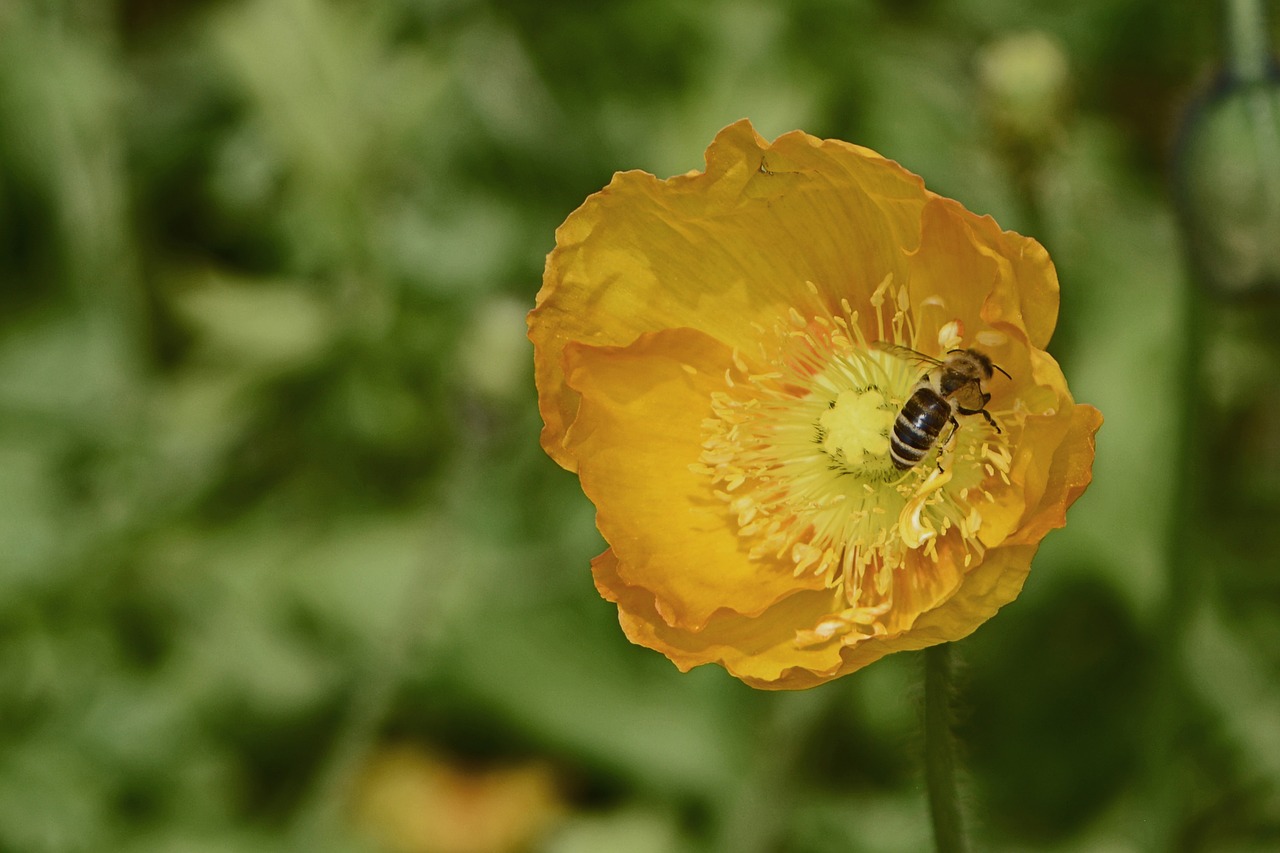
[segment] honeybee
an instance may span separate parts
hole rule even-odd
[[[959,426],[955,414],[968,415],[981,414],[998,433],[1002,431],[985,407],[992,396],[985,390],[984,382],[991,379],[996,371],[1011,379],[1008,373],[993,363],[987,355],[977,350],[968,348],[951,350],[940,360],[904,347],[892,346],[886,348],[932,367],[919,380],[896,417],[891,434],[890,455],[895,468],[905,471],[917,465],[936,444],[946,423],[952,424],[952,435]]]

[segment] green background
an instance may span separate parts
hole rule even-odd
[[[1060,270],[1064,308],[1053,346],[1077,398],[1104,411],[1093,486],[1042,548],[1022,597],[961,644],[960,724],[975,850],[1280,850],[1280,396],[1274,298],[1227,305],[1199,298],[1171,202],[1177,133],[1218,62],[1218,9],[1193,1],[829,0],[554,2],[266,0],[0,4],[0,851],[471,850],[404,839],[357,807],[374,757],[408,745],[472,782],[538,767],[557,806],[517,843],[477,851],[920,851],[930,844],[919,766],[919,656],[902,653],[812,692],[755,693],[713,666],[681,674],[659,654],[629,645],[591,583],[587,561],[603,548],[576,480],[542,454],[525,323],[557,225],[616,170],[642,168],[663,177],[695,169],[718,128],[747,116],[768,139],[793,128],[868,145],[923,176],[929,187],[1046,244]],[[1241,163],[1230,148],[1205,157]]]

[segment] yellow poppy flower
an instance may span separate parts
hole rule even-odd
[[[744,120],[722,130],[706,152],[706,169],[662,181],[640,171],[619,173],[560,226],[530,321],[546,452],[578,475],[609,548],[591,563],[597,589],[619,608],[621,625],[631,641],[661,651],[683,670],[713,661],[753,687],[801,689],[853,671],[895,650],[917,649],[966,636],[1019,593],[1038,545],[1090,482],[1099,412],[1074,403],[1057,363],[1044,350],[1056,321],[1059,284],[1043,247],[926,190],[918,177],[867,149],[794,131],[769,144]],[[928,453],[914,466],[899,467],[891,451],[900,411],[923,379],[956,410],[954,429],[924,430]],[[938,364],[957,349],[981,352],[999,371],[944,389]]]

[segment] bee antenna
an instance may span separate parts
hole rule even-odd
[[[1011,375],[1001,367],[993,363],[992,367],[1004,375],[1009,379],[1012,380]]]

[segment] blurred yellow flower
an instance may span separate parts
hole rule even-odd
[[[372,757],[359,780],[353,802],[353,821],[386,849],[400,853],[514,853],[532,848],[568,811],[551,768],[537,762],[505,767],[478,769],[445,760],[415,745],[387,746]]]
[[[916,649],[966,636],[1019,593],[1038,545],[1090,482],[1099,412],[1074,403],[1057,363],[1044,350],[1056,322],[1059,284],[1043,247],[928,191],[918,177],[865,148],[793,132],[769,144],[744,120],[724,129],[707,149],[706,169],[662,181],[639,171],[620,173],[561,225],[530,322],[546,452],[581,479],[609,548],[591,564],[599,592],[617,605],[628,638],[665,654],[683,670],[714,661],[753,687],[801,689],[853,671],[893,651]],[[992,420],[959,412],[918,464],[902,470],[889,455],[895,418],[931,366],[905,348],[938,359],[961,347],[985,354],[1003,371],[984,381]],[[978,386],[952,399],[969,410],[982,407]]]

